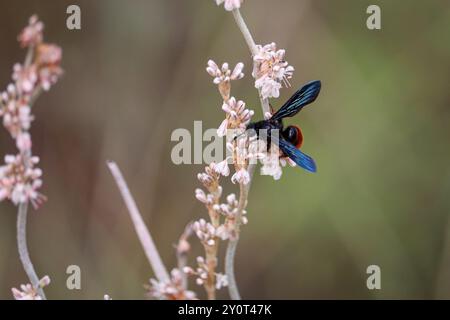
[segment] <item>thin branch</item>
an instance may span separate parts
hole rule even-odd
[[[24,64],[24,68],[26,69],[30,66],[33,61],[35,47],[34,45],[30,45],[28,48],[28,49]]]
[[[235,20],[244,37],[247,44],[248,45],[251,52],[252,56],[255,56],[258,52],[255,41],[254,40],[250,32],[248,27],[245,22],[241,14],[239,9],[234,9],[232,12]]]
[[[47,300],[45,294],[40,284],[39,278],[35,271],[29,255],[26,238],[26,227],[28,207],[28,202],[20,203],[19,205],[17,217],[17,240],[19,256],[25,271],[31,283],[31,284],[38,294],[43,300]]]
[[[191,236],[192,232],[192,223],[189,223],[185,228],[185,229],[183,233],[180,237],[177,245],[176,246],[177,266],[180,271],[181,271],[182,282],[182,286],[186,291],[188,284],[187,274],[182,270],[187,266],[187,255],[190,249],[190,245],[187,239]]]
[[[247,185],[240,183],[240,193],[238,209],[236,217],[235,225],[235,229],[236,233],[235,238],[230,240],[227,247],[225,257],[225,272],[227,276],[228,282],[228,289],[230,296],[231,300],[241,300],[238,288],[235,277],[234,268],[234,263],[237,245],[239,240],[240,230],[240,226],[242,222],[242,216],[247,204],[248,200],[248,196],[255,167],[255,164],[250,164],[248,170],[251,178],[249,183]]]
[[[149,262],[152,267],[156,277],[159,281],[166,282],[170,281],[170,278],[152,238],[151,235],[144,222],[135,202],[119,168],[115,162],[108,161],[107,164],[113,176],[120,191],[134,225],[136,232],[143,247],[145,253]]]

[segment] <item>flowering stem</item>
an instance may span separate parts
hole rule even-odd
[[[216,298],[216,281],[215,270],[217,266],[217,252],[218,248],[217,241],[216,242],[211,248],[205,248],[206,250],[206,261],[205,261],[207,268],[207,278],[205,282],[205,287],[207,294],[208,300],[215,300]]]
[[[232,12],[236,23],[244,37],[245,40],[250,50],[252,57],[254,57],[258,52],[258,50],[254,40],[241,14],[239,9],[234,9]],[[264,118],[266,115],[266,113],[270,113],[271,111],[270,105],[268,99],[266,99],[262,98],[261,91],[259,90],[258,91]]]
[[[241,300],[238,288],[235,277],[234,268],[234,263],[237,245],[239,240],[240,228],[243,212],[247,204],[247,201],[252,179],[255,166],[254,164],[250,164],[248,168],[249,173],[251,178],[248,184],[240,183],[240,192],[239,203],[236,217],[235,226],[236,235],[235,238],[230,240],[227,247],[225,257],[225,272],[227,276],[228,282],[228,288],[230,296],[232,300]]]
[[[148,260],[153,269],[154,272],[157,279],[162,282],[169,282],[170,278],[152,238],[150,233],[144,222],[135,202],[119,168],[115,162],[108,161],[107,164],[114,178],[123,198],[128,210],[136,231]]]
[[[185,229],[178,242],[177,248],[176,249],[177,265],[178,269],[183,272],[181,272],[182,284],[183,289],[187,290],[188,282],[187,275],[183,270],[187,265],[187,254],[189,250],[190,246],[188,240],[192,232],[192,223],[189,223],[185,228]]]
[[[255,167],[255,164],[250,164],[248,168],[250,176],[250,181],[247,185],[241,184],[240,187],[240,196],[237,216],[236,217],[236,227],[235,225],[236,234],[235,239],[230,240],[226,249],[225,262],[225,270],[229,284],[228,288],[231,299],[236,300],[241,300],[235,277],[234,268],[234,262],[237,245],[239,240],[240,226],[243,212],[247,204],[247,200]],[[241,14],[239,9],[234,9],[232,12],[236,23],[244,37],[245,40],[250,50],[252,57],[258,54],[258,49],[254,40]],[[267,113],[271,113],[271,108],[268,99],[263,98],[259,89],[258,91],[264,118]]]
[[[28,277],[33,287],[37,292],[40,297],[44,300],[46,300],[45,294],[41,286],[40,287],[39,279],[35,271],[29,255],[26,239],[26,225],[28,206],[28,202],[20,203],[19,205],[17,217],[17,237],[18,249],[21,262]]]

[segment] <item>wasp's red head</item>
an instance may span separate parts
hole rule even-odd
[[[299,148],[302,146],[303,142],[303,135],[301,129],[297,126],[292,126],[293,125],[286,127],[287,128],[283,131],[283,135],[285,139],[291,143],[297,147],[295,148]]]

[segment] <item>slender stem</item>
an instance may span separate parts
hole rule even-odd
[[[192,232],[192,223],[189,223],[185,228],[185,229],[182,235],[181,235],[176,248],[177,264],[178,270],[182,271],[181,272],[182,282],[182,286],[186,291],[188,284],[187,274],[182,270],[187,266],[187,255],[190,248],[190,243],[189,245],[188,238],[191,236]]]
[[[247,44],[252,54],[252,56],[255,56],[258,52],[255,41],[254,40],[250,32],[248,27],[245,22],[241,14],[239,9],[234,9],[232,12],[235,20],[244,37]]]
[[[228,289],[231,300],[241,300],[241,298],[236,281],[235,277],[234,268],[234,260],[237,246],[239,238],[234,239],[236,240],[230,240],[227,247],[225,257],[225,272],[227,276],[228,284]]]
[[[41,286],[40,287],[39,279],[35,271],[29,255],[26,238],[26,224],[28,208],[28,202],[20,203],[19,205],[17,217],[17,237],[18,249],[21,262],[28,277],[32,285],[43,300],[47,300],[45,294]]]
[[[234,263],[237,245],[239,240],[240,226],[243,208],[243,204],[247,202],[248,190],[246,186],[241,183],[240,190],[239,206],[237,216],[236,214],[235,229],[235,238],[230,240],[227,247],[225,257],[225,271],[227,276],[228,282],[228,288],[231,300],[242,300],[240,295],[235,277],[234,267]]]
[[[247,185],[240,183],[240,193],[238,209],[236,217],[235,226],[236,235],[235,238],[230,240],[227,247],[225,257],[225,272],[227,276],[228,282],[228,288],[230,296],[232,300],[241,300],[238,288],[235,277],[234,268],[234,263],[237,245],[239,240],[240,227],[242,220],[243,211],[245,210],[248,200],[248,196],[255,167],[255,164],[250,164],[248,169],[251,179]]]
[[[157,279],[163,282],[167,282],[171,280],[152,238],[150,233],[144,222],[135,202],[119,168],[115,162],[108,161],[107,164],[114,178],[129,212],[130,216],[132,220],[137,234],[143,247],[145,253],[149,262],[152,267]]]
[[[217,240],[216,243],[213,247],[209,248],[205,248],[206,250],[206,261],[205,261],[207,268],[207,278],[205,282],[205,289],[207,293],[207,296],[208,300],[215,300],[216,298],[216,277],[215,272],[217,265],[217,260],[218,262],[217,255],[218,246],[217,244]]]
[[[33,62],[34,52],[35,48],[34,45],[30,45],[32,46],[29,46],[25,60],[24,65],[25,68],[28,68],[31,64]]]

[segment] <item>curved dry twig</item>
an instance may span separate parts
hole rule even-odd
[[[163,263],[158,251],[149,231],[144,222],[138,208],[122,174],[116,162],[108,161],[107,164],[124,200],[138,236],[148,260],[158,280],[164,282],[169,282],[170,278],[166,268]]]
[[[46,300],[45,294],[40,284],[39,278],[36,273],[30,258],[27,245],[26,236],[26,224],[28,208],[28,202],[24,202],[19,205],[17,217],[17,240],[19,256],[25,271],[33,287],[37,292],[40,297],[44,300]]]

